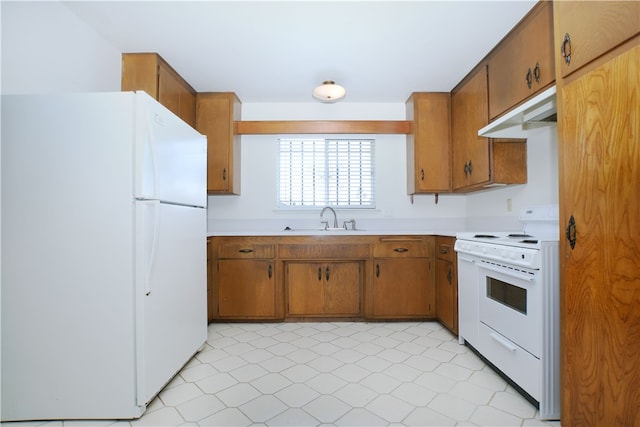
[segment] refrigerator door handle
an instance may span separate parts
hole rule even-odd
[[[136,160],[135,165],[136,183],[134,191],[135,198],[139,200],[156,199],[156,195],[158,191],[157,182],[157,174],[158,164],[156,142],[156,137],[154,133],[154,121],[158,122],[159,118],[157,112],[155,120],[151,117],[152,113],[146,108],[144,102],[139,102],[138,111],[138,115],[143,123],[138,126],[138,143],[136,149]]]
[[[143,289],[144,295],[149,296],[151,293],[151,276],[156,258],[159,242],[160,220],[159,216],[160,208],[160,201],[156,200],[139,200],[137,202],[141,212],[141,217],[139,217],[139,229],[141,234],[139,243],[140,247],[140,252],[138,252],[142,259],[143,265],[143,273],[141,278],[143,282]]]

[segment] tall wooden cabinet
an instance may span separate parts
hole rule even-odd
[[[561,422],[568,426],[640,426],[640,370],[638,366],[640,350],[640,169],[640,8],[639,2],[554,2],[558,107],[560,206],[560,220],[564,235],[560,242],[561,266],[561,353],[562,389]]]
[[[143,90],[190,125],[195,128],[196,92],[158,53],[123,53],[122,60],[121,91],[128,91]]]
[[[526,140],[513,140],[491,139],[478,136],[478,130],[487,125],[489,121],[488,106],[488,68],[484,62],[458,86],[454,90],[451,97],[452,161],[452,184],[455,191],[473,191],[496,185],[527,183]]]
[[[207,189],[210,194],[240,194],[240,136],[234,133],[234,122],[241,119],[241,102],[235,94],[230,92],[198,93],[196,101],[196,118],[195,129],[207,136],[208,145],[208,160]]]
[[[450,93],[412,93],[406,104],[406,119],[412,121],[412,132],[406,136],[407,171],[407,188],[408,194],[449,192],[451,188],[450,157],[451,144],[450,133]]]

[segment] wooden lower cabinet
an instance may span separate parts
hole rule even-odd
[[[286,316],[291,317],[336,316],[359,317],[361,313],[361,291],[362,287],[361,262],[356,261],[348,262],[292,262],[285,262],[285,286],[287,297],[287,305]]]
[[[274,271],[274,262],[270,260],[227,259],[218,261],[218,316],[222,318],[276,318],[276,283]]]
[[[222,236],[209,238],[210,252],[209,321],[292,320],[369,320],[436,319],[436,295],[434,254],[435,236],[386,236],[361,235],[357,236]]]
[[[380,239],[379,243],[374,244],[373,251],[374,256],[371,292],[371,309],[369,316],[377,319],[430,318],[435,316],[435,294],[433,262],[431,258],[433,242],[433,237],[385,237]]]
[[[436,311],[438,320],[448,329],[454,334],[458,335],[458,306],[457,273],[456,256],[453,248],[456,238],[443,236],[438,236],[436,239],[435,268],[436,304]]]
[[[430,263],[428,259],[416,258],[412,259],[378,259],[374,260],[373,299],[373,318],[409,318],[431,316],[434,312],[434,303],[432,295],[432,286]]]

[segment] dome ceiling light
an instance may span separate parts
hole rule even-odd
[[[335,84],[335,81],[328,80],[323,82],[323,84],[315,88],[312,93],[313,97],[322,102],[329,103],[335,102],[339,100],[345,96],[346,92],[345,88],[339,85]]]

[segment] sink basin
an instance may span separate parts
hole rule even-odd
[[[365,231],[360,229],[346,229],[342,227],[336,228],[331,227],[327,228],[322,227],[314,228],[297,228],[285,227],[283,231],[300,232],[310,232],[308,233],[325,232],[331,233],[338,232],[336,233],[345,232],[354,232]]]

